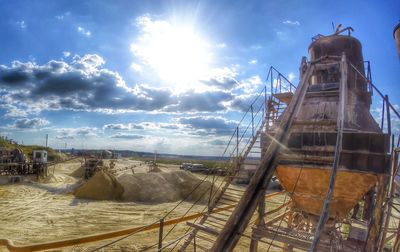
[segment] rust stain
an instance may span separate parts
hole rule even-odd
[[[326,169],[311,167],[307,167],[285,166],[280,165],[277,169],[277,175],[284,189],[289,192],[293,192],[292,197],[295,207],[303,211],[314,214],[319,215],[321,211],[329,183],[331,173],[331,169]],[[374,174],[354,171],[349,171],[339,170],[334,189],[334,194],[331,202],[330,213],[331,216],[337,215],[344,216],[352,209],[375,184],[378,180],[378,176]]]

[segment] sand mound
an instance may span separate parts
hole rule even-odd
[[[148,172],[151,173],[158,173],[163,171],[158,167],[157,166],[153,168]]]
[[[122,196],[122,200],[127,201],[133,201],[151,203],[157,203],[172,202],[184,199],[201,181],[201,180],[189,172],[183,171],[177,171],[175,172],[143,173],[139,173],[131,175],[127,174],[122,175],[117,179],[124,188],[124,192]],[[186,199],[190,201],[195,201],[202,197],[200,202],[204,203],[207,201],[208,193],[204,193],[209,190],[211,186],[211,182],[205,181]]]
[[[84,175],[84,170],[83,166],[80,166],[80,167],[73,171],[73,172],[69,175],[73,177],[82,178]]]
[[[76,180],[67,175],[54,174],[50,174],[44,178],[39,178],[38,182],[43,183],[71,183],[75,181]]]
[[[81,186],[75,190],[74,195],[79,198],[93,199],[98,200],[117,200],[121,199],[124,189],[114,176],[108,173],[101,171],[96,172],[94,176]]]

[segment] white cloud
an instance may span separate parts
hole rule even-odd
[[[190,129],[195,131],[195,133],[206,135],[213,134],[223,135],[232,133],[235,126],[237,125],[238,121],[229,120],[225,118],[218,116],[194,116],[192,117],[183,117],[178,119],[178,122],[186,126]]]
[[[300,26],[300,22],[296,20],[296,21],[287,20],[282,22],[282,23],[286,25],[295,26]]]
[[[235,67],[225,67],[221,68],[217,68],[211,69],[207,75],[201,81],[201,83],[206,85],[209,87],[211,86],[218,89],[229,90],[233,88],[238,82],[236,78],[238,74]]]
[[[117,134],[111,135],[110,138],[123,139],[130,139],[128,140],[140,139],[144,138],[143,136],[134,134],[118,133]]]
[[[143,67],[139,64],[135,63],[132,63],[131,66],[134,71],[138,72],[142,72],[143,71]]]
[[[27,26],[24,20],[20,20],[22,21],[16,21],[15,23],[19,28],[24,29],[27,27]]]
[[[250,64],[257,64],[258,63],[257,59],[253,59],[248,62]]]
[[[219,43],[215,45],[217,46],[215,47],[220,48],[225,48],[227,46],[226,43]]]
[[[7,108],[7,112],[3,115],[6,117],[26,117],[28,114],[26,110],[19,109],[15,106],[9,104],[8,106],[4,106],[2,107]]]
[[[110,130],[128,130],[126,131],[133,130],[144,129],[144,126],[139,124],[127,123],[129,124],[107,124],[103,126],[104,131],[105,130],[109,129]]]
[[[80,26],[78,26],[77,31],[81,34],[87,37],[90,37],[91,35],[91,31],[84,28]]]
[[[100,132],[98,128],[94,127],[80,127],[76,128],[59,128],[55,130],[57,133],[56,138],[59,139],[71,139],[82,138],[98,136]]]
[[[64,57],[66,58],[70,56],[71,54],[71,53],[67,51],[64,51],[62,52]]]
[[[255,75],[253,76],[252,76],[239,82],[239,84],[236,88],[236,90],[238,90],[242,92],[247,94],[256,92],[260,87],[261,84],[263,83],[260,76],[259,75]]]
[[[297,77],[294,72],[290,72],[288,75],[288,79],[290,82],[294,82],[292,81],[295,80],[296,76]]]
[[[255,44],[257,45],[254,45],[250,46],[250,49],[253,50],[259,50],[263,48],[261,45]]]
[[[65,110],[95,112],[110,114],[115,113],[119,114],[137,111],[146,111],[150,113],[171,113],[186,112],[190,113],[221,112],[228,110],[228,102],[234,98],[232,93],[240,82],[236,80],[238,73],[234,66],[210,70],[208,78],[202,80],[192,89],[175,94],[170,88],[160,87],[155,87],[145,84],[128,85],[118,73],[104,67],[105,61],[102,57],[96,54],[88,54],[83,56],[69,56],[70,62],[52,60],[47,63],[40,65],[34,62],[25,62],[13,61],[10,66],[0,65],[0,106],[8,117],[21,117],[39,114],[43,111],[61,111]],[[199,85],[205,88],[196,89]]]
[[[15,124],[10,126],[13,128],[20,129],[28,129],[41,128],[49,124],[50,123],[48,120],[40,118],[33,118],[31,119],[27,118],[24,118],[15,120]]]
[[[71,14],[70,12],[66,12],[60,15],[55,16],[55,18],[59,20],[63,20],[63,19]]]
[[[278,38],[282,40],[286,40],[288,37],[287,33],[282,31],[276,31],[276,34]]]

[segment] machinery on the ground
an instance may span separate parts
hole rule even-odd
[[[44,177],[48,175],[48,171],[47,167],[48,161],[47,151],[43,150],[33,150],[31,159],[27,158],[26,156],[20,148],[10,149],[4,148],[0,148],[0,175],[30,175],[34,174],[40,177]]]
[[[48,167],[47,163],[48,155],[47,151],[43,150],[33,150],[32,155],[32,169],[33,173],[38,174],[36,175],[41,176],[43,177],[48,176]]]
[[[83,163],[84,175],[84,179],[87,180],[91,178],[95,173],[103,169],[103,160],[98,158],[85,158],[84,165]]]

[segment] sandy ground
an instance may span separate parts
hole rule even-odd
[[[51,176],[46,180],[38,182],[27,182],[15,184],[0,185],[0,238],[6,238],[11,240],[17,245],[26,245],[36,243],[41,243],[73,238],[146,225],[158,220],[177,204],[176,202],[157,204],[148,204],[129,202],[107,201],[93,201],[74,198],[71,191],[80,183],[80,179],[68,175],[81,166],[79,159],[71,162],[57,165],[50,168]],[[128,238],[106,247],[97,251],[143,251],[158,242],[158,230],[136,233]],[[118,238],[53,250],[49,251],[92,251]],[[116,162],[116,169],[135,166],[134,173],[147,173],[150,168],[146,165],[139,162],[127,159],[121,159]],[[189,228],[184,222],[174,228],[166,240],[172,240],[184,234]],[[184,201],[167,219],[181,217],[193,203]],[[267,205],[267,211],[279,206],[286,198],[282,196],[270,199]],[[243,237],[234,251],[249,251],[249,239]],[[180,170],[176,165],[160,165],[161,170],[166,172]],[[200,204],[195,206],[190,213],[202,212],[205,206]],[[267,251],[269,246],[265,244],[259,243],[259,251]],[[163,234],[168,232],[172,226],[166,226]],[[126,169],[123,173],[132,173],[131,169]],[[391,227],[396,227],[397,223],[391,221]],[[206,175],[195,174],[202,179]],[[0,247],[0,251],[9,251],[3,247]],[[269,251],[280,251],[275,248],[270,248]],[[146,251],[155,251],[155,246]]]
[[[48,179],[37,182],[29,181],[16,184],[0,185],[0,238],[10,239],[17,245],[24,245],[48,242],[79,237],[150,224],[158,220],[177,204],[176,202],[157,204],[145,204],[130,202],[84,200],[75,198],[71,191],[80,183],[80,179],[68,176],[82,165],[80,159],[49,168],[51,175]],[[98,251],[141,251],[158,242],[158,230],[135,234],[135,235]],[[116,169],[135,166],[134,173],[147,173],[150,169],[148,165],[142,164],[140,162],[127,159],[121,159],[116,162]],[[50,251],[90,251],[109,242],[105,240],[94,243],[59,249]],[[176,226],[166,240],[172,240],[184,234],[188,229],[187,224],[183,223]],[[180,217],[192,206],[192,202],[183,202],[167,219]],[[161,164],[159,168],[166,172],[179,170],[178,166]],[[193,207],[190,214],[204,211],[205,205],[198,204]],[[243,241],[236,251],[248,251],[248,241]],[[166,226],[164,234],[168,232],[172,226]],[[127,169],[122,173],[132,173],[132,169]],[[0,251],[9,251],[4,247],[0,247]],[[195,174],[202,179],[206,175]],[[155,251],[154,247],[148,251]],[[106,166],[109,161],[105,161]]]
[[[177,202],[158,204],[143,204],[130,202],[96,201],[77,199],[69,192],[79,180],[68,175],[82,164],[78,161],[58,165],[54,169],[54,176],[46,183],[29,182],[0,186],[0,237],[10,239],[17,245],[24,245],[34,243],[39,243],[78,237],[149,224],[159,219],[170,209],[175,206]],[[152,231],[142,235],[138,235],[118,244],[114,250],[119,251],[123,246],[127,246],[128,251],[134,251],[157,240],[158,234],[152,235]],[[116,162],[116,169],[140,164],[136,161],[123,159]],[[179,217],[192,204],[184,202],[170,217]],[[143,165],[135,168],[135,173],[148,171],[149,166]],[[162,170],[176,170],[179,168],[172,166],[161,166]],[[195,206],[194,210],[202,211],[204,205]],[[63,249],[81,251],[83,247]],[[186,226],[184,225],[176,230],[182,232]],[[90,246],[97,246],[105,242],[101,242]],[[50,168],[51,174],[54,168]],[[125,171],[131,173],[131,170]]]

